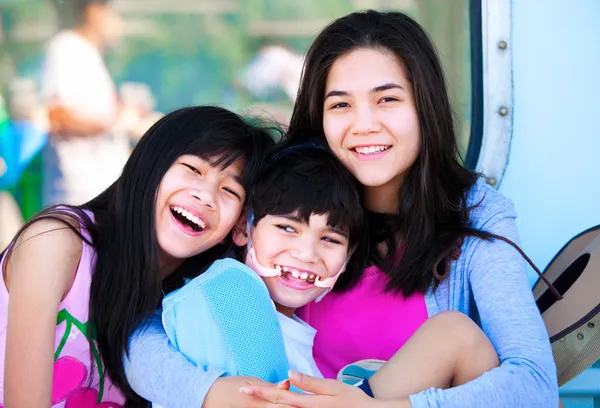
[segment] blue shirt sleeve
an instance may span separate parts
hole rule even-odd
[[[150,321],[145,324],[136,331],[130,340],[129,349],[129,355],[124,357],[124,368],[127,379],[134,391],[145,399],[168,408],[182,408],[195,407],[200,408],[209,389],[218,378],[223,375],[224,371],[210,368],[206,371],[191,362],[171,345],[162,324],[161,315],[162,310],[158,310]]]
[[[471,382],[448,390],[430,389],[410,397],[413,408],[430,408],[434,407],[455,408],[485,407],[489,408],[536,407],[545,408],[558,406],[558,389],[556,369],[546,329],[528,284],[524,259],[511,245],[499,240],[486,241],[468,238],[463,247],[463,253],[457,262],[464,273],[457,273],[453,279],[461,279],[450,293],[450,298],[469,287],[478,312],[481,327],[492,343],[498,355],[501,365]],[[479,222],[474,223],[477,228],[508,238],[518,245],[519,239],[515,221],[516,217],[512,203],[496,192],[488,191],[502,205],[493,205],[484,210],[473,210],[480,215]]]

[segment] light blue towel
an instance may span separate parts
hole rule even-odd
[[[289,366],[280,325],[277,318],[275,309],[264,282],[249,267],[230,258],[216,261],[206,272],[189,282],[182,288],[168,295],[163,301],[163,325],[173,346],[199,367],[206,369],[211,367],[224,369],[228,375],[254,376],[275,384],[287,378]]]

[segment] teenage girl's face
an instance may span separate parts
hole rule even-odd
[[[176,265],[185,259],[203,252],[222,242],[231,231],[241,214],[245,199],[245,190],[240,181],[241,173],[245,164],[243,160],[238,160],[225,169],[211,165],[211,163],[193,155],[185,155],[178,158],[166,173],[159,187],[156,209],[156,231],[161,254],[161,265]]]
[[[339,57],[330,68],[326,82],[323,111],[323,126],[327,141],[333,152],[367,189],[389,189],[397,192],[418,156],[420,148],[420,127],[411,84],[407,77],[402,63],[393,53],[378,50],[361,48]]]
[[[311,302],[324,293],[326,289],[315,286],[314,283],[317,276],[323,278],[332,277],[339,273],[344,266],[348,256],[349,241],[346,233],[333,228],[327,224],[328,219],[327,215],[311,214],[308,224],[293,214],[287,216],[274,216],[268,215],[261,219],[253,229],[252,234],[252,243],[259,265],[270,268],[281,268],[282,272],[281,276],[263,278],[273,301],[278,304],[278,308],[282,313],[291,315],[297,307],[301,307]]]

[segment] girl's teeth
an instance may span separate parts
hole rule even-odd
[[[390,147],[388,146],[371,146],[367,147],[357,147],[353,150],[361,154],[369,154],[378,153],[386,150]]]
[[[308,273],[304,272],[305,273],[301,273],[300,276],[301,279],[306,280],[308,277]]]
[[[184,209],[180,207],[173,207],[173,210],[177,212],[189,220],[203,229],[207,228],[203,220]]]
[[[301,275],[298,271],[294,270],[292,270],[291,273],[294,278],[300,278],[301,276]]]

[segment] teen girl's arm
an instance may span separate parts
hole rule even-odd
[[[151,402],[170,407],[201,407],[208,390],[219,377],[224,374],[223,370],[209,369],[205,371],[201,367],[197,367],[171,345],[162,324],[161,317],[161,310],[158,310],[152,318],[135,332],[130,340],[129,351],[124,360],[124,367],[128,382],[135,392]]]
[[[197,367],[172,346],[162,324],[160,309],[150,320],[139,328],[130,339],[129,352],[124,359],[124,367],[128,382],[135,392],[147,400],[171,408],[185,408],[192,407],[215,408],[269,408],[275,405],[239,392],[240,387],[253,385],[274,386],[255,377],[221,377],[225,371],[209,367],[206,371],[201,367]],[[277,405],[277,408],[285,408],[287,405]]]
[[[468,239],[455,268],[467,268],[468,277],[480,319],[481,327],[492,343],[498,355],[501,365],[469,383],[447,390],[431,389],[411,397],[412,408],[437,407],[451,408],[480,407],[496,408],[519,407],[558,407],[558,389],[556,371],[548,335],[527,281],[525,262],[520,254],[511,246],[499,240],[489,242],[476,239]],[[519,238],[516,226],[516,216],[512,203],[488,189],[487,197],[496,197],[495,202],[477,210],[481,216],[477,228],[505,237],[519,244]],[[451,308],[461,306],[451,304],[454,297],[450,296]],[[466,276],[458,272],[455,276]]]
[[[9,293],[8,316],[4,381],[4,404],[8,407],[39,407],[51,405],[54,360],[54,352],[57,314],[60,302],[68,292],[73,281],[82,251],[82,243],[79,237],[61,222],[52,220],[43,220],[34,223],[25,231],[16,244],[12,255],[7,259],[5,281]]]

